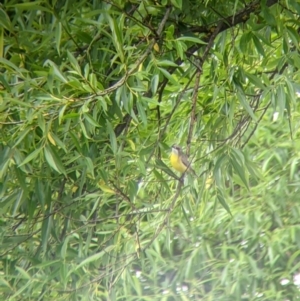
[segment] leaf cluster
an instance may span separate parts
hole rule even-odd
[[[0,232],[0,297],[10,300],[196,300],[295,300],[299,295],[299,209],[297,196],[299,175],[298,167],[299,55],[299,23],[300,5],[294,0],[238,1],[122,0],[88,1],[23,1],[5,0],[0,7]],[[169,147],[175,143],[184,145],[198,177],[176,175],[169,167],[168,158]]]

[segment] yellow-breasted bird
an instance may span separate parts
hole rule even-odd
[[[192,169],[191,164],[188,160],[187,156],[183,152],[180,146],[176,145],[173,145],[171,154],[170,159],[171,164],[174,169],[182,173],[187,172],[185,171],[190,172],[196,175],[195,171]]]

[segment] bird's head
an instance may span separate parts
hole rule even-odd
[[[180,154],[182,150],[181,151],[181,147],[175,144],[173,145],[172,146],[172,152],[175,154]]]

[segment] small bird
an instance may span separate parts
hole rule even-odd
[[[191,164],[188,160],[187,156],[184,154],[180,146],[176,145],[173,145],[171,154],[170,159],[171,164],[174,169],[182,173],[186,172],[191,172],[195,175],[196,175],[195,171],[192,169]]]

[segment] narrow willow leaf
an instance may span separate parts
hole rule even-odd
[[[45,11],[51,14],[53,13],[53,11],[44,6],[38,5],[41,4],[41,1],[30,1],[32,2],[21,3],[11,4],[7,4],[7,7],[13,7],[21,10],[38,10]]]
[[[138,183],[135,181],[132,180],[128,182],[128,190],[129,196],[131,201],[134,201],[134,199],[138,191]]]
[[[15,167],[14,169],[19,183],[21,187],[24,192],[27,192],[28,190],[26,183],[26,175],[21,169],[16,166]]]
[[[81,75],[81,69],[78,63],[78,62],[71,52],[67,51],[67,54],[70,62],[73,67],[77,72],[77,73]]]
[[[176,8],[181,9],[182,9],[182,0],[171,0],[171,4],[175,6]]]
[[[110,15],[107,14],[106,16],[108,20],[111,29],[112,35],[112,41],[120,58],[121,62],[125,62],[124,58],[123,47],[123,41],[121,32],[118,24],[116,20],[116,19],[111,18]]]
[[[178,42],[180,41],[175,41],[175,49],[176,47],[177,54],[181,60],[183,60],[185,55],[184,52],[184,48],[186,48],[184,44],[185,43]]]
[[[29,273],[22,268],[18,266],[15,267],[15,268],[21,276],[20,278],[25,279],[31,279],[31,277]]]
[[[38,124],[40,128],[44,133],[45,131],[45,121],[44,117],[42,113],[39,113],[38,116]]]
[[[38,148],[28,155],[21,164],[18,165],[19,167],[24,165],[25,164],[26,164],[36,158],[42,150],[42,148],[40,147]]]
[[[68,81],[61,71],[59,69],[55,63],[50,60],[46,60],[44,64],[43,64],[44,66],[49,65],[50,65],[52,70],[51,70],[56,77],[56,78],[65,83],[68,83]]]
[[[183,36],[178,38],[175,40],[180,41],[187,41],[189,42],[202,44],[206,45],[207,43],[196,37],[188,36]]]
[[[87,139],[91,139],[90,138],[88,134],[85,126],[83,122],[80,120],[80,125],[82,132]]]
[[[260,41],[257,37],[258,36],[252,35],[252,38],[255,46],[259,54],[262,54],[260,55],[265,56],[265,52],[263,47]]]
[[[2,57],[0,57],[0,64],[1,62],[4,66],[12,68],[12,69],[21,74],[22,74],[22,69],[19,68],[14,64],[8,60]]]
[[[7,97],[6,99],[10,101],[12,103],[14,103],[20,105],[21,109],[23,107],[29,108],[32,108],[32,105],[23,101],[19,101],[18,99],[12,98]]]
[[[255,116],[253,111],[248,102],[244,93],[243,92],[238,90],[237,92],[237,96],[241,104],[246,111],[251,117],[253,120],[257,120],[256,116]]]
[[[260,77],[257,76],[249,73],[246,73],[246,76],[249,80],[251,82],[259,88],[263,90],[265,90],[266,87],[265,86],[262,82]]]
[[[58,114],[59,120],[59,124],[63,123],[62,122],[63,116],[64,118],[64,113],[69,104],[65,104],[59,111],[59,116]]]
[[[159,76],[160,75],[156,74],[152,77],[151,82],[151,90],[154,95],[156,93],[159,81]]]
[[[286,99],[289,99],[289,102],[293,103],[295,106],[296,102],[296,93],[294,89],[293,83],[290,80],[286,79],[286,85],[288,98]]]
[[[165,77],[170,80],[171,83],[177,86],[178,84],[178,83],[168,71],[162,68],[158,68]]]
[[[101,251],[100,252],[95,254],[91,256],[90,256],[81,262],[75,269],[76,270],[77,270],[82,267],[90,263],[97,261],[101,258],[106,254],[108,253],[116,247],[113,245],[111,245],[105,248]]]
[[[87,171],[94,179],[94,165],[92,159],[88,157],[83,158],[85,159],[87,170]]]
[[[159,66],[166,67],[170,66],[174,67],[178,67],[179,66],[175,63],[171,61],[167,60],[160,60],[162,61],[158,61],[157,64]]]
[[[46,249],[47,251],[48,241],[50,236],[50,232],[52,227],[52,215],[50,215],[42,222],[41,233],[42,243],[42,247],[45,253]],[[49,213],[50,209],[50,207],[48,211]]]
[[[160,171],[159,173],[158,171],[154,169],[153,172],[155,177],[160,184],[168,191],[170,191],[171,190],[168,183],[167,183],[165,179],[162,175]],[[175,175],[174,179],[175,178],[176,179],[180,179]]]
[[[6,79],[1,73],[0,76],[0,82],[5,88],[9,93],[11,90],[11,88]]]
[[[137,111],[138,109],[139,116],[141,119],[144,125],[147,126],[147,117],[144,106],[143,105],[141,102],[141,101],[138,100],[136,104],[137,106]]]
[[[4,29],[0,27],[0,58],[4,57],[3,56],[4,42]]]
[[[118,153],[117,152],[117,141],[115,133],[110,122],[107,119],[106,125],[107,123],[107,130],[110,137],[110,141],[111,147],[113,151],[114,154]]]
[[[279,110],[280,117],[281,116],[283,116],[286,106],[286,96],[285,91],[283,85],[279,85],[276,92],[276,100]]]
[[[63,173],[66,174],[66,172],[62,163],[58,155],[56,154],[55,149],[52,149],[49,144],[44,147],[44,152],[45,158],[49,165],[55,170],[59,173]]]
[[[55,146],[57,145],[58,146],[64,150],[66,154],[67,152],[66,145],[60,140],[58,136],[51,132],[49,132],[48,135],[48,140],[51,135],[52,140],[51,144]]]
[[[84,113],[83,115],[84,117],[88,122],[89,123],[95,127],[100,127],[100,124],[88,113]]]
[[[10,295],[10,299],[12,300],[16,300],[15,298],[21,294],[30,286],[32,286],[33,280],[31,279],[29,280],[18,289],[17,292],[16,292],[12,295]]]
[[[161,169],[168,174],[176,179],[178,179],[178,176],[165,164],[162,160],[158,159],[156,159],[155,164],[156,162],[156,166],[160,169]]]
[[[58,166],[56,164],[52,154],[49,148],[48,147],[47,145],[44,149],[44,152],[45,158],[49,165],[55,170],[60,173]]]
[[[251,41],[252,34],[249,32],[247,32],[243,34],[240,39],[239,45],[242,52],[246,54],[249,50],[249,46],[250,42],[248,41]]]
[[[1,8],[0,9],[0,23],[2,27],[8,30],[12,30],[13,26],[12,25],[9,17],[5,11]]]
[[[289,257],[289,259],[287,263],[287,267],[289,271],[295,270],[299,269],[300,264],[298,260],[298,259],[300,255],[300,250],[297,251],[293,253],[295,254],[291,254]],[[296,265],[294,264],[297,263]]]
[[[61,258],[65,259],[64,258],[66,257],[67,251],[69,245],[69,241],[71,238],[71,236],[67,236],[64,240],[62,247],[60,251]]]
[[[55,36],[56,46],[57,51],[60,56],[60,47],[62,32],[62,26],[61,22],[58,22],[58,24],[56,24]]]
[[[220,203],[227,212],[232,216],[232,214],[228,205],[220,190],[218,188],[217,198]]]
[[[19,143],[23,141],[28,134],[28,133],[32,131],[33,130],[29,127],[27,128],[20,133],[17,140],[13,146],[14,149]]]
[[[246,173],[247,167],[246,169],[245,162],[243,156],[243,154],[238,150],[232,149],[230,155],[230,162],[233,168],[238,175],[239,177],[242,181],[247,189],[249,189],[248,176],[247,178]]]

